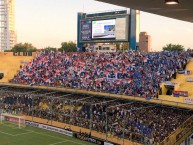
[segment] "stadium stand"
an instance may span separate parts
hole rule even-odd
[[[31,62],[24,66],[14,78],[9,82],[14,83],[29,85],[46,86],[56,86],[68,88],[76,88],[86,90],[111,93],[118,94],[122,94],[147,98],[157,98],[160,91],[160,84],[171,79],[175,74],[179,68],[184,68],[188,61],[191,53],[185,52],[171,52],[143,53],[136,51],[131,51],[127,53],[107,53],[103,54],[93,53],[69,53],[61,54],[63,53],[46,52],[42,52],[36,55],[35,59]]]
[[[172,82],[174,82],[178,84],[175,87],[174,91],[183,91],[187,92],[187,97],[182,96],[176,97],[172,95],[174,94],[167,96],[169,95],[159,95],[159,99],[162,100],[172,101],[179,102],[183,103],[185,99],[185,98],[189,98],[193,100],[193,95],[192,84],[191,80],[193,77],[193,59],[191,58],[185,68],[186,69],[183,69],[179,71],[178,72],[176,76],[176,78],[172,78],[171,81]],[[185,71],[189,71],[190,72],[189,74],[185,74]],[[193,56],[191,51],[189,52],[191,57]],[[187,79],[190,79],[190,81],[187,81]],[[164,88],[163,85],[162,88]],[[164,90],[163,91],[164,93]]]
[[[114,138],[112,137],[124,138],[136,142],[148,144],[154,144],[162,142],[172,133],[182,125],[186,121],[193,116],[193,111],[189,110],[146,103],[116,99],[76,94],[69,94],[62,92],[55,92],[47,90],[23,89],[19,88],[7,87],[0,87],[0,109],[4,109],[8,112],[30,116],[45,119],[49,122],[50,121],[55,121],[64,123],[85,128],[96,131],[102,133],[106,133],[109,137]]]
[[[25,115],[31,121],[43,121],[44,124],[52,125],[59,127],[56,122],[71,125],[71,129],[76,132],[80,129],[86,129],[88,133],[82,132],[79,133],[79,137],[87,135],[97,137],[106,140],[111,139],[112,142],[120,144],[119,140],[124,138],[128,141],[150,145],[159,143],[160,145],[173,144],[181,139],[181,136],[185,136],[184,131],[192,131],[193,127],[184,127],[193,124],[193,111],[188,109],[176,108],[176,102],[169,102],[172,107],[157,104],[159,94],[166,94],[166,90],[161,89],[164,82],[179,79],[178,70],[185,70],[185,68],[191,66],[191,58],[192,52],[160,52],[144,53],[136,51],[128,51],[130,52],[102,53],[65,53],[43,52],[37,53],[35,57],[31,62],[24,64],[18,72],[10,82],[15,86],[21,87],[10,87],[9,84],[0,87],[0,109],[4,109],[8,112]],[[140,99],[151,100],[147,102],[138,102],[136,98]],[[182,104],[183,108],[193,108],[188,104]],[[99,92],[105,95],[95,96],[90,95]],[[122,100],[131,96],[135,96],[130,100]],[[83,95],[84,91],[89,91],[91,94]],[[103,134],[99,137],[98,133]],[[65,88],[66,92],[61,90]],[[108,92],[112,95],[107,95]],[[180,88],[179,84],[177,87]]]

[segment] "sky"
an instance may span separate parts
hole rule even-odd
[[[121,9],[127,9],[122,7],[121,7],[91,0],[15,0],[16,5],[15,9],[16,15],[15,19],[16,23],[17,42],[27,42],[32,43],[35,47],[40,48],[44,48],[49,46],[54,47],[61,47],[61,42],[68,41],[76,41],[77,33],[77,13],[80,12],[90,13],[91,12],[96,12]],[[147,32],[152,38],[152,50],[157,51],[161,50],[163,46],[169,43],[176,44],[180,44],[188,48],[193,48],[193,23],[186,22],[160,16],[143,12],[141,12],[140,21],[140,32]]]

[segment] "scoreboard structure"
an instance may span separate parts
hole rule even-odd
[[[139,12],[138,14],[136,10],[129,10],[131,11],[125,10],[114,11],[108,12],[103,12],[90,14],[84,13],[78,13],[77,20],[77,48],[81,48],[85,45],[83,44],[94,43],[109,43],[124,42],[128,42],[129,44],[129,48],[128,49],[136,50],[137,49],[139,34],[139,19],[137,19],[137,15],[139,18]]]

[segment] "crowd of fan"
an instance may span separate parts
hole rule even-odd
[[[158,95],[160,84],[161,83],[170,79],[177,71],[177,69],[182,68],[185,66],[191,53],[185,52],[165,52],[147,53],[143,53],[136,51],[130,51],[122,53],[121,52],[113,53],[69,53],[41,52],[30,62],[22,68],[19,72],[10,82],[15,83],[29,85],[39,85],[48,86],[63,87],[68,88],[89,90],[93,91],[110,93],[121,94],[143,97],[151,97],[156,98]]]
[[[108,137],[118,137],[123,138],[123,133],[125,138],[135,141],[140,142],[147,144],[152,144],[163,141],[167,137],[190,117],[193,115],[193,111],[174,108],[152,104],[137,102],[115,99],[92,96],[73,94],[67,94],[63,92],[53,92],[44,90],[36,90],[14,89],[14,88],[6,90],[0,88],[0,109],[4,109],[8,111],[17,112],[27,115],[47,119],[48,121],[52,120],[86,128],[99,132],[104,133],[108,133]]]

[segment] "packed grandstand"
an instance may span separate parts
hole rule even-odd
[[[160,143],[165,139],[182,124],[189,118],[193,115],[193,111],[159,105],[140,102],[108,98],[75,94],[66,94],[63,92],[53,92],[46,90],[32,90],[20,88],[13,88],[11,87],[5,88],[1,87],[1,92],[0,105],[0,109],[4,109],[8,112],[12,113],[14,112],[21,113],[27,116],[32,116],[45,119],[50,120],[61,122],[84,128],[90,129],[98,132],[105,133],[107,132],[109,137],[116,137],[123,138],[123,131],[124,133],[124,138],[133,141],[141,143],[150,144]]]
[[[51,120],[85,128],[99,132],[108,134],[108,137],[113,137],[124,138],[136,142],[144,144],[154,144],[162,142],[172,133],[193,115],[193,111],[187,109],[183,109],[161,105],[135,101],[119,99],[107,97],[103,97],[56,91],[36,89],[32,88],[0,87],[0,108],[12,113],[19,113],[28,116],[32,116],[45,119],[49,122]],[[185,68],[192,55],[192,51],[176,52],[160,52],[144,53],[137,51],[128,51],[130,52],[102,53],[72,53],[50,52],[39,52],[32,61],[22,67],[10,82],[13,83],[31,86],[45,86],[65,88],[78,89],[91,91],[118,94],[122,94],[131,96],[147,98],[153,98],[157,99],[161,90],[160,86],[163,82],[167,81],[176,76],[177,71]]]
[[[147,97],[157,98],[158,94],[160,91],[160,84],[174,77],[178,69],[184,69],[190,57],[190,52],[166,52],[148,53],[144,53],[137,51],[131,51],[129,52],[125,53],[119,52],[121,53],[69,53],[41,52],[37,54],[33,61],[24,66],[19,72],[10,82],[15,83],[29,85],[57,86],[61,87],[70,88],[74,88],[92,91],[111,93],[142,97],[149,98]]]

